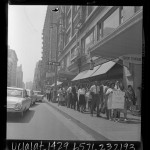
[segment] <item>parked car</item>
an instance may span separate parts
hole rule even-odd
[[[42,102],[44,97],[44,93],[43,95],[41,91],[33,91],[34,93],[35,96],[36,94],[36,102]]]
[[[21,114],[22,118],[24,113],[24,112],[28,110],[29,110],[31,104],[31,100],[27,94],[27,91],[25,89],[12,87],[7,87],[7,112],[16,113],[16,112]]]
[[[31,100],[31,105],[35,104],[36,98],[35,99],[34,94],[32,90],[28,89],[26,89],[28,95]]]

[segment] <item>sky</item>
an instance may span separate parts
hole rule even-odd
[[[9,45],[11,50],[12,48],[16,52],[18,59],[18,67],[21,63],[22,64],[23,76],[23,80],[25,83],[29,81],[33,81],[35,67],[38,60],[40,60],[42,55],[42,32],[43,30],[46,13],[47,7],[46,5],[40,6],[41,5],[36,6],[32,5],[33,6],[27,5],[29,6],[21,5],[8,5],[8,45]]]

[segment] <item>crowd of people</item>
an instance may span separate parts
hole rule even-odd
[[[121,82],[117,81],[113,82],[109,82],[101,83],[94,81],[94,82],[84,85],[86,84],[78,84],[78,85],[70,83],[70,85],[68,86],[60,86],[57,93],[58,93],[58,97],[57,98],[58,102],[58,106],[63,105],[67,107],[83,113],[87,111],[90,112],[90,113],[92,117],[94,112],[96,112],[96,117],[101,117],[101,113],[105,114],[107,119],[115,121],[119,121],[120,117],[120,113],[124,113],[124,121],[127,121],[127,110],[134,111],[137,104],[137,97],[135,96],[135,92],[130,84],[126,90]],[[124,109],[112,109],[111,104],[112,106],[112,100],[111,96],[112,92],[118,90],[119,90],[125,93],[124,100]],[[46,90],[47,98],[50,101],[52,101],[53,96],[53,89],[48,89],[50,90]],[[138,89],[140,93],[140,88],[138,88]]]

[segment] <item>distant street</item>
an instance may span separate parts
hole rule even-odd
[[[35,105],[31,107],[29,111],[25,113],[23,118],[16,114],[8,114],[7,119],[7,139],[26,139],[45,140],[94,140],[94,138],[88,134],[82,129],[58,112],[56,110],[45,103],[36,103]]]

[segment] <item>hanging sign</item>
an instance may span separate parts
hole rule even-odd
[[[129,55],[125,55],[120,57],[120,59],[121,59],[126,62],[131,63],[138,64],[142,64],[142,55],[135,54],[131,54]]]
[[[112,109],[124,109],[125,98],[124,95],[125,97],[125,92],[123,92],[119,90],[115,91],[113,91],[112,96]]]

